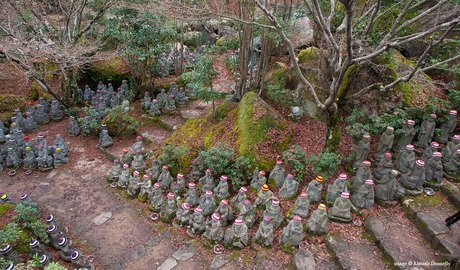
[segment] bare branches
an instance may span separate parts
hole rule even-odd
[[[377,2],[373,8],[372,9],[372,14],[368,22],[363,35],[363,39],[367,39],[370,29],[371,30],[374,23],[376,17],[380,9],[381,4],[381,0],[377,0]]]

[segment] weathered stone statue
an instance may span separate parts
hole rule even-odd
[[[375,198],[385,202],[388,201],[392,201],[401,199],[405,192],[403,188],[399,186],[395,177],[399,174],[396,170],[391,170],[391,172],[384,176],[381,180],[377,180],[375,181],[376,185],[375,192]]]
[[[200,178],[198,184],[199,182],[200,189],[205,191],[210,189],[204,189],[211,187],[213,190],[214,186],[214,180],[212,177],[211,170],[208,168],[206,171],[204,176]]]
[[[50,107],[48,102],[42,97],[40,97],[38,103],[38,104],[43,106],[45,114],[46,113],[50,113]]]
[[[255,203],[256,207],[263,209],[265,209],[268,204],[272,202],[271,201],[274,197],[274,195],[272,191],[270,190],[269,189],[268,185],[264,184],[259,190]]]
[[[32,150],[32,148],[28,146],[28,147],[25,148],[26,152],[23,162],[23,168],[26,170],[30,170],[30,171],[34,170],[37,166],[37,163],[35,154]]]
[[[371,179],[372,177],[372,173],[370,168],[371,164],[370,161],[364,160],[358,168],[357,172],[354,178],[353,179],[353,189],[359,189],[359,187],[363,185],[366,179]]]
[[[150,110],[151,104],[151,98],[149,93],[147,92],[145,92],[144,95],[144,97],[141,101],[141,110],[144,112],[146,112]]]
[[[56,167],[58,167],[68,162],[68,158],[62,153],[61,148],[59,148],[59,147],[55,149],[53,156],[53,161],[54,161],[53,165]]]
[[[237,217],[233,225],[229,228],[227,230],[225,233],[224,239],[224,243],[228,244],[235,248],[241,249],[248,245],[249,241],[248,232],[248,228],[244,222],[243,221],[241,217]]]
[[[207,217],[208,216],[215,212],[216,208],[217,208],[214,196],[213,197],[213,193],[211,190],[207,190],[205,194],[204,200],[201,201],[199,207],[200,209],[201,207],[203,216]]]
[[[200,234],[204,232],[206,228],[205,227],[204,217],[202,213],[202,209],[199,207],[198,207],[194,209],[194,213],[191,218],[190,223],[191,231],[195,234]]]
[[[432,142],[431,142],[429,147],[427,147],[423,153],[422,158],[425,162],[431,157],[433,153],[438,151],[439,147],[440,147],[438,142],[434,141]]]
[[[61,107],[57,101],[58,100],[53,100],[51,103],[50,114],[51,120],[55,121],[59,121],[63,118],[64,114],[64,113],[61,108]]]
[[[288,174],[280,190],[279,191],[279,197],[283,199],[287,199],[287,200],[291,199],[297,195],[297,194],[299,183],[295,180],[293,175],[292,174]]]
[[[174,193],[170,192],[169,192],[167,196],[167,200],[162,209],[160,213],[161,218],[163,221],[168,223],[172,221],[172,220],[175,216],[176,208],[176,204],[174,200]]]
[[[229,205],[229,204],[228,200],[224,199],[222,200],[221,200],[215,212],[219,213],[221,219],[220,219],[222,226],[226,226],[234,217],[233,216],[233,212]]]
[[[40,144],[39,146],[37,159],[37,164],[40,170],[47,170],[52,168],[53,164],[53,159],[48,153],[48,151],[43,144]]]
[[[228,177],[226,175],[222,175],[220,178],[219,184],[217,186],[214,190],[214,194],[215,193],[217,198],[221,200],[230,197],[230,195],[227,181]]]
[[[158,100],[158,104],[160,109],[166,108],[164,107],[166,106],[168,97],[166,93],[165,94],[165,89],[161,89],[160,93],[158,94],[157,95],[156,99]]]
[[[384,159],[381,161],[380,162],[378,166],[374,171],[374,175],[376,180],[380,180],[386,175],[393,169],[392,157],[391,153],[387,152],[384,156]]]
[[[24,131],[28,133],[33,131],[37,129],[38,127],[38,125],[33,117],[28,111],[27,116],[24,122]]]
[[[133,169],[140,172],[144,172],[146,169],[147,168],[145,164],[144,159],[142,152],[138,152],[134,155],[133,160],[131,165]]]
[[[93,96],[93,92],[90,88],[89,85],[85,85],[83,95],[84,100],[87,101],[91,101]]]
[[[195,183],[194,182],[190,182],[188,185],[189,188],[185,196],[185,202],[189,203],[191,207],[194,207],[199,204],[199,198],[196,192],[195,185]]]
[[[142,136],[137,136],[136,138],[136,142],[134,144],[131,149],[132,153],[139,153],[139,152],[143,154],[145,149],[143,145],[142,138]]]
[[[213,213],[211,216],[211,220],[208,225],[207,223],[206,230],[203,235],[210,240],[216,242],[221,242],[224,238],[224,230],[221,224],[220,217],[219,213]]]
[[[60,148],[64,156],[67,156],[69,152],[69,149],[63,138],[61,134],[57,134],[55,140],[54,144],[54,148]]]
[[[344,173],[341,173],[337,179],[335,180],[333,184],[328,186],[327,188],[327,192],[326,201],[328,204],[333,204],[336,198],[340,195],[347,183],[348,176]]]
[[[138,192],[139,194],[141,184],[140,183],[140,179],[139,174],[141,174],[137,171],[134,171],[132,177],[130,177],[127,192],[128,196],[132,197],[137,196]]]
[[[310,217],[307,222],[307,231],[312,234],[315,235],[320,235],[328,233],[328,219],[327,214],[326,205],[322,204],[319,204],[318,209],[314,211]]]
[[[380,137],[378,146],[375,155],[375,159],[378,161],[382,160],[386,152],[390,152],[392,148],[394,140],[394,128],[390,126],[388,126],[385,131]]]
[[[269,175],[269,183],[272,185],[276,185],[276,187],[281,187],[283,184],[285,179],[285,175],[286,171],[281,160],[277,160],[275,167],[273,169]]]
[[[35,239],[31,239],[29,243],[29,258],[31,258],[31,259],[35,256],[41,257],[43,255],[49,255],[49,252],[46,251],[46,247],[37,240]]]
[[[425,179],[425,162],[420,159],[416,161],[416,164],[411,172],[401,175],[400,183],[404,186],[409,194],[413,195],[417,195],[422,193],[423,191],[423,186]]]
[[[289,217],[291,218],[296,215],[297,215],[305,219],[308,217],[310,203],[307,192],[302,192],[298,198],[296,200],[294,206],[292,206],[292,211],[290,211]]]
[[[432,141],[436,124],[436,120],[437,116],[436,114],[430,114],[429,118],[423,121],[420,128],[418,136],[418,140],[417,145],[424,148],[429,146],[429,143]]]
[[[164,112],[169,113],[175,113],[177,108],[176,108],[174,96],[170,95],[167,100],[166,104],[164,108]]]
[[[441,134],[439,138],[439,141],[445,144],[453,133],[457,125],[457,111],[452,109],[447,117],[446,123],[445,121],[441,126]]]
[[[120,176],[122,172],[122,167],[119,160],[115,158],[114,163],[114,164],[110,170],[108,171],[106,175],[106,179],[110,182],[118,182]]]
[[[64,235],[62,231],[58,230],[59,229],[55,226],[57,225],[49,225],[47,228],[47,232],[50,243],[53,247],[54,249],[59,250],[60,250],[60,246],[58,245],[59,241],[60,238]]]
[[[181,87],[175,96],[175,103],[180,107],[181,107],[185,105],[188,99],[183,89],[183,87]]]
[[[264,217],[263,222],[261,222],[257,231],[253,239],[253,241],[265,247],[271,247],[273,243],[274,239],[274,228],[270,221],[270,215],[269,217],[268,215]]]
[[[400,136],[396,149],[396,151],[399,151],[405,148],[408,144],[412,144],[412,141],[415,136],[416,132],[414,127],[415,123],[415,121],[411,120],[407,120],[403,122],[402,133]]]
[[[281,212],[281,209],[279,205],[279,200],[275,198],[272,201],[272,203],[267,205],[267,207],[263,214],[264,218],[266,216],[270,216],[272,223],[275,229],[277,229],[281,224],[284,221],[284,217]]]
[[[245,187],[241,187],[236,195],[231,199],[230,204],[233,208],[238,210],[242,208],[243,207],[243,203],[246,199],[247,188]]]
[[[158,160],[154,159],[152,161],[151,169],[150,167],[147,171],[148,176],[149,175],[152,180],[157,180],[160,174],[160,165]]]
[[[49,226],[54,225],[56,228],[56,232],[58,232],[58,234],[63,234],[63,231],[65,231],[65,227],[58,221],[56,219],[53,215],[49,215],[46,217],[46,221],[48,228],[52,228]]]
[[[93,270],[95,269],[93,265],[87,260],[86,256],[85,256],[78,251],[77,252],[76,250],[71,253],[71,264],[74,270],[75,269],[82,269]]]
[[[451,157],[448,162],[445,163],[443,167],[446,174],[451,178],[456,178],[456,179],[460,178],[460,147]]]
[[[195,182],[199,181],[199,180],[201,173],[199,169],[198,162],[195,158],[192,162],[191,167],[190,165],[191,169],[188,175],[188,181],[191,182]]]
[[[440,186],[442,181],[443,175],[443,166],[441,158],[442,156],[441,152],[434,152],[432,155],[427,161],[425,165],[425,182],[427,182],[431,184],[436,186]]]
[[[353,211],[357,212],[357,210],[350,200],[350,194],[348,191],[346,185],[345,188],[343,192],[341,193],[340,197],[336,198],[336,199],[332,208],[328,215],[329,219],[339,222],[348,223],[352,221],[351,211],[353,208]]]
[[[170,187],[172,182],[173,182],[173,178],[170,174],[169,169],[169,167],[165,165],[165,166],[162,167],[162,171],[158,178],[157,183],[158,181],[161,185],[162,190],[166,190]]]
[[[180,216],[178,217],[176,212],[176,220],[179,224],[181,227],[189,225],[191,213],[190,208],[190,204],[189,204],[185,202],[181,204],[182,211],[180,212]]]
[[[171,184],[171,190],[175,195],[176,197],[181,195],[185,190],[185,181],[184,176],[182,173],[178,173],[177,178],[177,180]]]
[[[447,163],[449,162],[452,156],[456,154],[457,149],[460,149],[460,134],[457,134],[453,136],[451,140],[442,151],[443,159],[444,162]]]
[[[154,190],[153,195],[150,200],[150,204],[149,209],[154,212],[156,213],[160,212],[164,205],[164,201],[163,194],[161,188],[161,186],[158,182],[154,184]]]
[[[263,171],[259,171],[258,175],[255,178],[254,176],[250,184],[250,187],[256,191],[261,189],[261,187],[267,183],[267,180],[265,176],[265,172]]]
[[[45,107],[44,109],[43,105],[39,104],[37,108],[37,113],[36,122],[40,125],[49,123],[50,121],[48,114],[45,111]]]
[[[359,143],[356,152],[356,159],[354,163],[353,164],[353,168],[358,168],[359,166],[363,161],[368,159],[368,155],[370,150],[370,135],[366,133],[365,133]]]
[[[67,130],[68,134],[74,136],[78,136],[80,134],[81,130],[81,129],[75,117],[71,116],[70,116],[68,125],[67,126]]]
[[[113,140],[110,135],[109,135],[107,130],[102,130],[101,133],[100,139],[99,143],[100,147],[105,148],[111,147],[113,144]]]
[[[284,229],[283,227],[283,231],[280,238],[280,244],[282,244],[290,246],[298,246],[303,240],[305,236],[304,229],[303,231],[302,218],[299,216],[294,216],[294,217]]]
[[[64,236],[59,239],[58,244],[60,249],[59,252],[59,258],[66,262],[70,262],[71,260],[71,255],[73,250],[72,241],[66,237]]]
[[[153,117],[156,117],[161,115],[160,107],[159,106],[158,101],[156,99],[152,99],[151,105],[150,106],[149,115]]]
[[[4,131],[4,129],[0,127],[0,143],[5,143],[6,141],[6,137]]]
[[[355,193],[351,199],[353,205],[359,208],[364,208],[369,209],[373,207],[374,203],[374,183],[372,179],[367,179],[364,184],[360,186],[356,193]]]
[[[399,172],[403,174],[407,173],[411,171],[415,164],[416,158],[414,150],[414,146],[410,144],[408,144],[405,149],[400,150],[397,156],[396,163],[396,168]]]
[[[149,176],[145,174],[143,177],[143,180],[141,184],[140,191],[138,196],[138,200],[141,202],[146,202],[153,192],[153,189],[150,178]]]
[[[308,186],[303,189],[302,193],[304,192],[308,194],[309,201],[312,203],[320,202],[321,200],[322,191],[323,185],[322,186],[323,178],[322,176],[318,176],[315,178],[316,179],[309,182]]]
[[[19,108],[17,108],[15,109],[16,121],[15,121],[21,129],[24,129],[25,125],[25,121],[23,116]]]
[[[124,164],[123,166],[123,170],[122,170],[118,180],[117,186],[121,188],[127,188],[129,183],[130,177],[129,166],[128,164]]]

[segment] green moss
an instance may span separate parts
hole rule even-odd
[[[12,117],[12,115],[14,111],[14,109],[19,108],[23,111],[26,109],[27,102],[23,97],[19,96],[6,94],[7,95],[0,95],[0,113],[10,113]]]
[[[354,64],[350,66],[345,73],[342,83],[339,88],[337,96],[338,102],[340,102],[344,96],[345,96],[349,89],[351,84],[351,79],[354,78],[359,70],[359,66],[355,64]]]
[[[129,70],[121,57],[117,56],[109,58],[105,60],[94,62],[91,66],[90,71],[89,69],[88,74],[92,81],[100,81],[98,80],[120,82],[124,79],[126,79],[129,74]]]
[[[226,101],[217,107],[214,115],[214,119],[218,121],[220,121],[224,119],[229,113],[231,111],[236,107],[236,103]]]
[[[15,250],[20,254],[28,254],[29,252],[29,246],[30,234],[25,230],[21,230],[21,234],[19,243],[15,246]]]
[[[13,209],[14,209],[13,205],[9,204],[0,204],[0,216],[1,216]]]
[[[300,52],[297,57],[300,64],[306,63],[310,63],[314,65],[317,65],[319,57],[317,52],[318,50],[318,48],[314,47],[310,47],[301,51]]]
[[[424,208],[426,208],[438,206],[443,205],[443,198],[442,194],[438,193],[433,194],[435,195],[429,196],[428,196],[424,194],[423,195],[414,197],[414,202],[420,206]]]

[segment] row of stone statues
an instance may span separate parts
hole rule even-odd
[[[67,236],[65,227],[57,221],[53,215],[46,216],[47,227],[46,232],[48,236],[49,243],[58,253],[60,259],[71,264],[72,269],[86,269],[91,270],[95,269],[93,265],[88,260],[81,252],[73,247],[71,239]],[[51,262],[53,258],[51,254],[46,248],[45,244],[36,239],[31,239],[29,245],[29,258],[31,259],[38,256],[39,260],[39,266],[43,268]],[[7,244],[0,248],[0,256],[10,263],[7,269],[15,269],[15,266],[21,261],[13,246]],[[25,204],[38,210],[38,205],[30,199],[28,195],[24,194],[17,203],[21,204]],[[1,203],[6,204],[16,204],[5,193],[1,197]]]
[[[151,98],[149,92],[145,92],[143,97],[141,101],[141,108],[142,112],[147,113],[153,117],[159,116],[163,113],[172,114],[176,112],[177,107],[183,107],[188,100],[196,98],[196,92],[192,86],[187,86],[184,91],[184,87],[178,88],[174,82],[171,86],[170,90],[166,94],[165,89],[161,89],[160,93],[157,94],[156,98]]]

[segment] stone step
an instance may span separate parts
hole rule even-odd
[[[443,184],[441,187],[441,192],[448,198],[450,202],[458,208],[460,208],[460,184],[458,183],[454,183],[444,179]]]
[[[374,241],[383,253],[390,268],[401,269],[447,269],[445,265],[439,265],[446,261],[441,259],[426,241],[411,221],[406,218],[401,212],[393,207],[379,211],[379,216],[370,216],[364,221],[365,227],[372,237]]]
[[[383,269],[388,269],[381,257],[381,254],[377,247],[367,239],[358,237],[359,238],[347,239],[341,235],[331,235],[326,236],[326,245],[330,254],[334,257],[340,269],[370,269],[368,270],[374,269],[378,270]]]
[[[433,249],[438,252],[441,258],[446,261],[450,262],[453,267],[460,267],[459,259],[460,257],[460,224],[456,223],[449,227],[445,226],[445,219],[458,211],[454,206],[450,204],[447,198],[440,193],[437,193],[432,196],[423,195],[416,197],[406,199],[403,204],[403,207],[407,216],[415,225],[422,235],[430,244]]]

